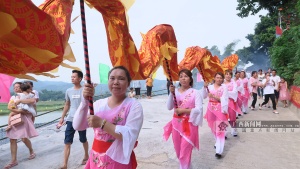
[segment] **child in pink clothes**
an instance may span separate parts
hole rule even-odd
[[[286,106],[287,108],[287,101],[290,100],[290,94],[289,92],[287,83],[283,77],[281,77],[281,80],[279,84],[279,100],[283,102],[285,108]]]

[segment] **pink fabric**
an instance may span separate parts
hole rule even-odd
[[[221,104],[222,103],[215,101],[217,100],[210,99],[208,105],[207,111],[205,116],[207,120],[208,124],[208,125],[211,129],[211,130],[214,134],[214,135],[218,134],[216,132],[218,131],[216,127],[216,123],[221,122],[228,123],[228,120],[225,114],[222,113]],[[210,90],[210,93],[218,97],[221,97],[223,93],[223,88],[220,87],[218,90]]]
[[[236,103],[239,109],[242,107],[242,103],[243,97],[242,99],[242,94],[239,90],[238,92],[238,96],[237,101]],[[236,81],[237,86],[238,88],[241,84],[241,83],[240,79]],[[237,113],[242,114],[242,112],[240,111]]]
[[[199,82],[203,81],[202,75],[199,73],[197,73],[197,82]]]
[[[232,98],[229,98],[228,110],[229,118],[231,122],[235,122],[236,120],[236,113],[241,113],[240,109],[238,109],[237,104]],[[236,82],[232,81],[231,82],[226,84],[228,91],[228,92],[232,92],[234,88],[234,84],[232,84]]]
[[[253,83],[259,84],[259,83],[258,79],[256,79],[252,77],[251,77],[249,81],[250,81],[250,85]],[[249,92],[257,93],[258,86],[250,86],[252,87],[252,91]]]
[[[281,101],[286,100],[290,100],[291,96],[290,98],[290,93],[287,87],[287,82],[283,82],[285,83],[280,82],[279,84],[280,88],[278,101],[279,100]]]
[[[241,95],[242,103],[244,106],[244,107],[248,107],[248,103],[250,98],[250,92],[248,86],[248,79],[246,78],[242,79],[241,78],[242,84],[244,87],[244,93],[245,91],[244,95]]]
[[[184,131],[183,126],[183,122],[181,118],[177,118],[173,117],[173,118],[164,128],[164,132],[163,137],[166,141],[172,133],[172,137],[174,145],[175,150],[178,158],[180,162],[180,166],[184,168],[184,169],[188,169],[190,165],[192,149],[195,148],[199,149],[199,143],[198,126],[194,126],[191,122],[187,122],[189,123],[189,129],[190,133],[188,136]],[[179,107],[180,108],[188,108],[190,109],[195,107],[195,98],[196,90],[192,89],[193,90],[188,90],[184,93],[178,96],[176,95]],[[188,117],[190,116],[188,115],[183,115]]]
[[[4,74],[0,74],[0,91],[1,89],[0,96],[0,103],[8,103],[10,99],[11,95],[10,97],[10,91],[9,89],[15,78],[16,77],[12,77]]]
[[[104,153],[100,153],[95,151],[91,149],[89,158],[86,164],[85,169],[116,169],[132,169],[132,161],[129,162],[129,164],[122,164],[117,162],[113,160],[108,156]],[[121,105],[113,109],[106,111],[97,112],[94,114],[116,125],[125,125],[127,116],[130,110],[130,105],[133,103],[124,101]],[[116,139],[114,137],[103,130],[99,128],[93,128],[94,130],[94,139],[107,142],[112,142]]]
[[[31,138],[38,136],[38,134],[34,126],[32,119],[32,115],[31,113],[21,114],[23,122],[25,123],[16,126],[12,126],[12,128],[11,129],[7,131],[7,137],[11,139]]]
[[[186,139],[181,136],[179,132],[177,132],[173,127],[172,136],[172,137],[176,153],[177,157],[179,160],[180,164],[180,168],[183,169],[190,169],[191,160],[191,156],[193,147]]]
[[[236,113],[241,114],[241,111],[239,107],[238,106],[237,102],[233,102],[235,101],[233,99],[229,99],[228,112],[230,121],[233,122],[237,121],[236,120]]]

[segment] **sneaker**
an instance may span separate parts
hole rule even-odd
[[[273,111],[273,113],[278,114],[280,114],[276,111]]]

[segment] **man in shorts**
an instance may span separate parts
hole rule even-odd
[[[62,167],[60,168],[65,169],[67,168],[67,166],[71,148],[71,145],[73,142],[74,135],[76,131],[73,127],[72,124],[75,113],[81,102],[82,96],[82,92],[83,88],[80,84],[83,78],[83,74],[82,72],[77,70],[73,70],[72,73],[71,79],[74,86],[66,90],[65,97],[65,105],[62,114],[62,116],[59,122],[61,125],[64,123],[64,119],[67,113],[68,113],[67,117],[66,118],[66,124],[67,126],[65,132],[65,137],[64,141],[65,145],[64,152],[64,163]],[[82,144],[83,144],[84,151],[84,155],[81,165],[85,165],[88,159],[88,144],[86,134],[86,130],[82,130],[84,131],[78,131],[79,135],[79,139]]]

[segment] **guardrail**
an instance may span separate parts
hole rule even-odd
[[[35,124],[35,128],[39,128],[50,124],[60,119],[61,117],[55,119],[45,123],[41,123]],[[167,90],[165,89],[160,90],[152,91],[152,96],[157,96],[167,94]],[[61,110],[65,107],[59,107],[61,108],[54,109],[37,115],[36,117],[42,116],[49,113],[60,110]],[[93,97],[94,101],[95,101],[101,98],[105,98],[111,95],[109,94],[106,94],[102,95],[98,95]],[[5,131],[1,128],[3,128],[8,126],[8,124],[4,124],[6,125],[1,125],[0,128],[0,132],[4,132]],[[0,138],[0,142],[1,141],[9,138],[6,137],[2,137],[4,138]],[[142,90],[141,89],[141,93],[142,95],[142,91],[145,91],[146,93],[146,90]]]

